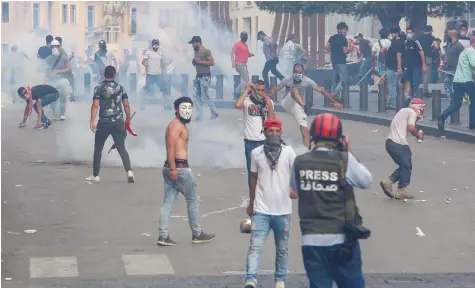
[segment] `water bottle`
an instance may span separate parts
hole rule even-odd
[[[423,136],[417,140],[418,143],[422,143],[423,141]],[[422,133],[423,131],[424,130],[419,130],[419,133]]]

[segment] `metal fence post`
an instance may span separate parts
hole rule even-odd
[[[460,110],[459,110],[455,112],[450,115],[450,123],[453,124],[460,124]]]
[[[328,92],[332,91],[331,90],[332,85],[332,81],[330,80],[324,80],[324,89]],[[324,97],[324,105],[322,106],[326,107],[330,107],[332,106],[328,98],[326,97]]]
[[[343,108],[350,108],[349,90],[349,84],[344,82],[342,85],[343,91],[342,89],[342,94]]]
[[[233,93],[235,101],[237,99],[238,99],[241,94],[241,93],[240,89],[238,92],[238,88],[241,83],[241,79],[240,75],[235,75],[233,76],[234,86],[234,93]]]
[[[359,85],[360,91],[359,90],[360,104],[360,111],[368,111],[368,83],[367,85],[366,81],[361,81]]]
[[[217,75],[216,78],[217,78],[216,89],[216,98],[219,99],[223,99],[224,95],[224,79],[223,75]]]
[[[90,95],[91,93],[91,74],[89,73],[84,73],[84,92],[86,95]]]
[[[72,89],[72,93],[70,98],[70,102],[75,102],[76,100],[76,96],[75,89],[76,91],[75,87],[76,89],[75,80],[75,74],[71,73],[73,74],[70,74],[69,81]]]
[[[385,92],[385,87],[383,83],[379,83],[378,86],[378,113],[382,113],[386,112],[386,106],[387,102]]]
[[[181,76],[182,80],[181,87],[181,95],[184,97],[188,97],[188,85],[189,79],[188,74],[182,74]]]
[[[399,83],[399,79],[397,82],[396,89],[397,89],[396,102],[396,110],[398,111],[404,108],[404,89],[403,84]]]
[[[433,90],[432,93],[432,119],[433,121],[437,121],[439,116],[441,113],[441,91],[439,90]]]
[[[422,98],[424,93],[424,92],[422,87],[417,87],[414,89],[416,89],[415,93],[415,97],[420,98]]]

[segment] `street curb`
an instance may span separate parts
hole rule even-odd
[[[386,126],[390,126],[391,120],[385,117],[367,115],[362,113],[354,112],[338,111],[334,109],[318,108],[312,107],[310,115],[316,115],[322,113],[329,112],[338,116],[340,119],[354,121]],[[417,129],[422,129],[426,135],[438,137],[444,136],[448,139],[460,141],[475,144],[475,134],[467,132],[458,131],[448,128],[446,128],[444,133],[440,132],[437,127],[423,123],[417,123]],[[234,109],[234,101],[226,100],[215,101],[216,108],[227,109]],[[276,112],[284,112],[283,107],[279,104],[275,104],[274,108]],[[424,121],[430,121],[429,119]]]

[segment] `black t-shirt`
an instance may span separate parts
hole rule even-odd
[[[327,41],[330,43],[331,57],[331,61],[332,65],[339,64],[346,64],[346,55],[343,51],[343,48],[348,46],[348,42],[344,35],[338,34],[334,34],[336,35],[331,36],[329,40]]]
[[[371,48],[369,40],[363,39],[359,41],[360,53],[366,58],[371,56]]]
[[[411,68],[422,67],[422,61],[421,57],[419,53],[422,49],[421,44],[417,41],[419,40],[407,40],[405,44],[404,65],[405,68]]]
[[[435,37],[429,34],[424,34],[420,36],[417,39],[419,42],[426,57],[434,57],[432,50],[432,45],[434,40],[435,42]]]
[[[37,54],[40,59],[45,59],[52,54],[52,50],[50,46],[43,46],[39,48]]]
[[[32,99],[35,100],[42,99],[47,95],[55,93],[58,93],[58,90],[55,88],[49,85],[38,85],[31,88],[32,95]]]
[[[99,123],[109,123],[117,121],[115,120],[123,119],[122,104],[122,99],[128,99],[128,95],[122,85],[119,84],[114,81],[103,81],[99,87],[98,85],[95,89],[93,99],[96,100],[96,99],[100,100],[99,117]]]
[[[397,53],[401,53],[401,57],[404,57],[404,51],[405,47],[404,45],[404,41],[400,39],[394,39],[391,41],[391,45],[388,50],[386,56],[386,69],[395,71],[398,69],[397,62]]]

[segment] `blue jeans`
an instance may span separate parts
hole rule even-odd
[[[59,98],[59,94],[57,93],[52,93],[44,96],[41,100],[41,106],[42,108],[58,100]],[[44,109],[42,109],[42,114],[41,119],[42,123],[46,123],[48,120],[48,118],[46,117]],[[34,109],[36,113],[38,113],[37,104],[39,102],[35,102],[33,106]]]
[[[448,101],[450,103],[453,96],[454,95],[453,84],[454,75],[449,74],[445,74],[444,79],[444,88],[447,95]]]
[[[342,87],[343,83],[347,83],[348,81],[348,69],[346,64],[335,64],[333,68],[333,79],[332,92],[335,93],[339,93],[342,89]]]
[[[386,76],[387,82],[388,80],[389,98],[389,106],[393,108],[396,108],[397,87],[398,83],[398,81],[399,77],[396,70],[388,70]]]
[[[399,166],[390,176],[389,179],[394,183],[398,182],[398,188],[401,189],[407,187],[410,183],[411,176],[412,172],[412,153],[409,145],[404,145],[396,143],[388,138],[386,141],[386,150],[395,163]]]
[[[418,89],[421,83],[422,79],[422,67],[416,67],[414,68],[407,68],[405,72],[406,76],[405,80],[406,82],[410,82],[411,91],[411,95],[410,95],[413,99],[416,94],[416,89]]]
[[[204,100],[208,105],[212,115],[216,115],[217,111],[214,103],[210,98],[209,92],[209,88],[211,81],[211,76],[196,76],[193,82],[193,86],[194,92],[195,102],[197,110],[197,119],[201,119],[203,115],[202,109]]]
[[[190,168],[177,168],[178,172],[178,179],[175,181],[169,178],[170,169],[164,166],[162,171],[164,182],[164,201],[160,212],[159,229],[159,236],[165,239],[169,236],[168,224],[173,205],[175,202],[180,191],[185,197],[187,204],[189,224],[192,231],[192,236],[199,236],[201,233],[201,228],[198,222],[199,218],[199,197],[197,191],[195,178]]]
[[[359,75],[359,79],[360,79],[367,74],[366,73],[373,67],[374,60],[375,59],[371,56],[365,58],[360,66]],[[371,81],[371,77],[372,73],[368,73],[367,77],[366,75],[364,82],[365,81],[368,83],[372,82]]]
[[[361,252],[359,242],[354,248],[352,261],[345,263],[341,262],[338,255],[342,245],[326,246],[302,246],[302,253],[305,270],[310,283],[310,288],[332,288],[334,280],[339,288],[365,288],[365,283],[362,270]]]
[[[251,170],[250,172],[251,160],[251,154],[252,150],[264,144],[264,141],[255,141],[247,140],[245,139],[244,141],[246,162],[247,166],[248,176],[248,184],[250,188]]]
[[[475,82],[470,80],[469,82],[461,83],[454,82],[453,84],[454,94],[451,100],[449,107],[445,109],[442,113],[440,117],[445,121],[451,114],[459,110],[463,103],[463,97],[467,94],[469,95],[471,103],[469,107],[469,129],[475,129]]]
[[[276,249],[275,272],[275,280],[286,281],[286,276],[288,264],[288,245],[290,229],[290,215],[270,215],[258,213],[255,212],[252,216],[251,234],[250,245],[247,257],[246,273],[245,282],[251,281],[257,284],[257,275],[259,268],[260,258],[265,241],[270,232],[271,228],[273,231]]]

